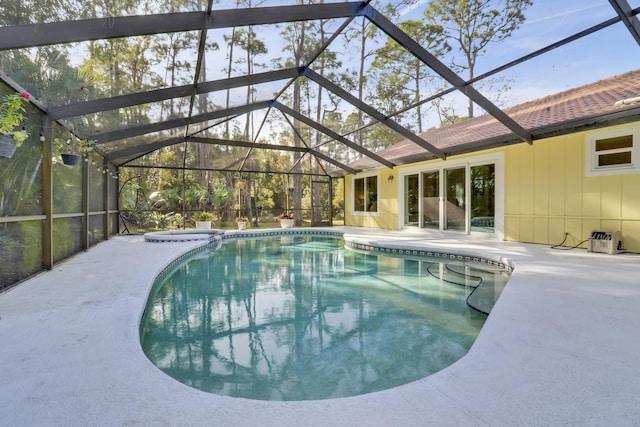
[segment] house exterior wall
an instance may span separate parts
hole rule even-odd
[[[388,229],[398,229],[398,209],[399,191],[397,175],[390,169],[387,168],[363,174],[358,176],[378,176],[378,213],[354,213],[353,198],[353,183],[354,175],[348,175],[345,179],[345,225],[375,228]],[[394,175],[394,180],[389,182],[389,175]]]
[[[599,176],[586,176],[587,131],[573,134],[534,141],[534,145],[520,144],[506,148],[505,223],[505,240],[548,244],[558,244],[563,240],[565,232],[570,233],[565,244],[572,246],[588,238],[592,230],[621,231],[625,250],[640,253],[640,174],[636,173]],[[631,128],[635,125],[625,125],[609,128],[614,129]]]
[[[503,148],[474,153],[470,155],[451,157],[449,160],[485,155],[489,153],[503,152],[505,156],[504,191],[504,240],[544,244],[559,244],[563,240],[565,232],[569,233],[564,245],[573,246],[588,238],[592,230],[621,231],[624,247],[628,251],[640,253],[640,174],[636,173],[599,176],[588,176],[586,172],[587,139],[588,131],[556,137],[536,141],[531,145],[524,143]],[[379,209],[377,215],[353,213],[353,175],[349,175],[345,181],[345,221],[347,225],[393,229],[399,229],[399,215],[403,194],[402,179],[403,171],[421,166],[437,164],[439,160],[374,171],[379,177]],[[607,129],[623,129],[637,127],[640,123],[612,127]],[[393,183],[388,183],[388,176],[394,174]],[[587,248],[587,242],[580,246]]]

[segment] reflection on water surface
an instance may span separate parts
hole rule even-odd
[[[343,249],[341,239],[282,236],[275,238],[226,242],[218,251],[200,253],[182,263],[158,285],[149,301],[142,326],[143,348],[149,359],[168,375],[195,388],[218,394],[264,400],[306,400],[351,396],[389,388],[422,378],[451,364],[465,354],[475,339],[486,317],[468,308],[464,302],[471,289],[438,280],[427,273],[440,259],[417,260],[363,254]]]

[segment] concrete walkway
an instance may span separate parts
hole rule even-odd
[[[265,402],[219,396],[195,390],[168,377],[148,361],[142,351],[138,335],[139,320],[154,276],[174,257],[198,245],[194,243],[145,243],[140,236],[114,238],[0,295],[0,426],[117,426],[126,425],[173,426],[479,426],[573,425],[578,426],[640,426],[640,256],[592,254],[583,250],[557,251],[545,246],[475,239],[459,236],[345,229],[347,239],[453,250],[509,258],[516,270],[468,354],[455,364],[427,378],[393,389],[352,398],[296,402]]]

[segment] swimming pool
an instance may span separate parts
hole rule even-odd
[[[503,269],[484,263],[455,258],[437,258],[411,253],[382,253],[355,247],[345,249],[343,240],[329,237],[283,235],[278,237],[230,240],[217,247],[199,252],[177,264],[156,283],[150,296],[141,325],[141,342],[147,357],[165,373],[192,387],[216,394],[264,400],[309,400],[351,396],[390,388],[425,377],[453,363],[467,352],[487,317],[469,307],[466,300],[475,289],[486,290],[478,301],[491,300],[491,306],[509,277]]]

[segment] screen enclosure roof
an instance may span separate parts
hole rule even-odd
[[[530,124],[508,113],[509,108],[637,68],[640,39],[640,0],[593,0],[587,5],[580,1],[555,2],[535,1],[522,11],[525,19],[505,39],[488,42],[478,54],[472,71],[464,62],[455,37],[426,27],[425,13],[430,3],[332,2],[302,4],[290,1],[236,2],[131,2],[124,4],[65,2],[6,2],[0,29],[0,77],[17,90],[28,92],[50,121],[58,122],[75,138],[92,141],[94,149],[118,166],[139,164],[162,167],[186,167],[186,162],[173,162],[157,153],[166,147],[200,153],[191,166],[219,170],[288,171],[293,158],[308,156],[320,166],[321,174],[342,175],[371,167],[391,167],[400,164],[383,152],[396,143],[409,144],[420,159],[441,158],[457,153],[455,144],[440,149],[427,138],[428,132],[458,118],[485,116],[508,135],[499,141],[533,143],[537,136]],[[484,1],[489,7],[505,3]],[[480,135],[474,147],[482,147]],[[557,131],[567,131],[560,122]]]

